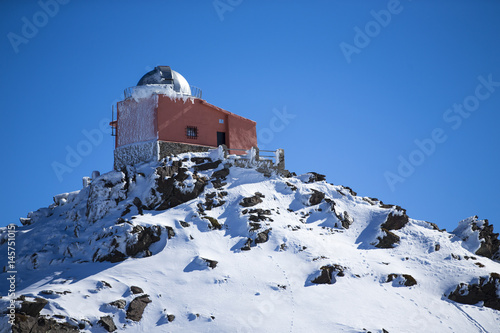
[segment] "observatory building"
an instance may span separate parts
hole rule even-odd
[[[207,151],[220,145],[224,145],[235,153],[243,153],[236,150],[247,150],[257,146],[256,126],[255,122],[227,111],[211,104],[202,99],[202,93],[200,89],[189,85],[186,79],[168,66],[158,66],[153,70],[147,73],[140,79],[136,86],[125,90],[124,97],[113,109],[113,121],[110,123],[115,137],[114,166],[118,170],[128,165],[155,160],[160,160],[168,155],[189,152]]]

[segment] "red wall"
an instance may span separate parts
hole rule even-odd
[[[131,98],[118,103],[116,147],[132,143],[146,141],[153,139],[175,142],[216,147],[217,143],[217,132],[226,132],[226,144],[228,148],[239,149],[248,149],[257,145],[256,126],[255,122],[214,106],[201,99],[194,99],[192,103],[189,98],[185,103],[181,100],[173,100],[163,95],[155,95],[137,102]],[[198,134],[197,139],[191,139],[186,136],[186,126],[197,126]],[[221,118],[224,123],[219,123]]]
[[[181,100],[172,100],[166,96],[160,95],[158,103],[158,140],[188,143],[217,147],[217,132],[226,132],[226,145],[230,148],[236,148],[247,149],[257,145],[256,134],[256,123],[248,119],[235,115],[199,99],[194,99],[194,104],[189,99],[185,103]],[[192,139],[186,138],[186,126],[195,126],[198,130],[198,139]],[[223,119],[223,125],[218,121]]]

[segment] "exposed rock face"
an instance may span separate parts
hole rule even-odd
[[[496,273],[492,273],[486,277],[480,277],[476,283],[460,283],[453,292],[449,294],[448,299],[464,304],[471,304],[471,305],[483,302],[484,306],[500,311],[500,274]]]
[[[127,244],[126,251],[128,256],[135,256],[141,252],[149,250],[150,245],[160,240],[161,230],[160,226],[151,226],[153,227],[140,228],[143,230],[139,230],[137,234],[137,238],[136,242],[134,242]]]
[[[402,228],[409,222],[409,218],[406,214],[406,210],[402,210],[400,215],[392,213],[394,212],[389,213],[386,220],[380,227],[389,230],[398,230]]]
[[[325,195],[324,193],[313,189],[313,193],[311,195],[309,199],[309,205],[313,206],[318,204],[322,202],[325,197]]]
[[[258,233],[256,238],[255,241],[256,244],[260,243],[264,243],[268,241],[269,237],[269,233],[271,230],[271,228],[268,229],[264,231]]]
[[[336,282],[336,277],[343,277],[344,275],[345,267],[336,264],[334,265],[329,265],[323,266],[320,268],[321,272],[319,276],[312,280],[311,282],[315,284],[332,284]]]
[[[251,207],[256,205],[262,202],[262,198],[264,198],[264,194],[263,196],[260,192],[256,192],[254,196],[243,198],[243,199],[239,204],[244,207]]]
[[[399,243],[400,239],[400,237],[390,231],[386,229],[382,229],[383,233],[384,231],[384,236],[382,237],[378,237],[378,243],[374,247],[386,249],[389,248],[394,248],[395,244]]]
[[[34,301],[30,301],[26,300],[22,301],[21,306],[18,312],[24,314],[28,316],[35,317],[39,315],[40,311],[44,308],[47,303],[48,305],[48,301],[42,298],[35,298],[35,300]]]
[[[394,212],[390,212],[387,217],[386,221],[381,225],[381,229],[385,235],[382,237],[378,237],[378,242],[375,246],[379,248],[394,248],[401,238],[389,230],[397,230],[401,229],[409,222],[409,218],[406,214],[406,210],[401,208],[397,205],[396,215]]]
[[[180,161],[174,161],[171,166],[158,167],[156,170],[158,176],[156,189],[161,195],[161,203],[155,208],[158,210],[163,210],[174,207],[198,197],[205,187],[207,183],[207,178],[198,177],[196,173],[191,173],[185,168],[181,168],[182,162]],[[193,177],[194,185],[190,191],[186,191],[175,185],[177,182],[181,183],[190,176]]]
[[[206,262],[209,267],[213,269],[217,267],[218,261],[213,260],[205,258],[201,258],[202,260]]]
[[[104,316],[103,318],[102,316],[98,322],[107,332],[112,332],[116,330],[117,328],[115,325],[113,320],[112,317],[108,316]]]
[[[128,310],[127,308],[126,318],[135,321],[141,321],[144,310],[149,303],[151,303],[151,300],[150,300],[148,295],[143,295],[138,297],[137,296],[134,300],[133,299],[129,305]]]
[[[109,303],[109,305],[113,306],[119,309],[124,309],[126,305],[126,300],[122,299],[120,299]]]
[[[33,317],[21,314],[16,314],[15,322],[12,328],[12,333],[27,333],[25,332],[34,333],[56,332],[59,333],[76,333],[81,331],[75,326],[71,325],[67,323],[60,323],[53,319],[39,316]]]
[[[490,225],[488,220],[479,220],[477,216],[473,216],[461,221],[456,229],[452,233],[463,240],[463,246],[478,255],[500,262],[500,241],[498,238],[499,234],[493,232],[493,225]],[[479,239],[479,245],[477,242]]]
[[[143,289],[137,286],[132,286],[131,285],[130,290],[132,293],[133,294],[139,294],[144,293]]]
[[[389,274],[386,281],[389,282],[394,282],[400,285],[406,286],[408,287],[413,286],[417,284],[417,282],[414,277],[408,274],[396,274],[392,273],[394,274]]]
[[[312,183],[326,180],[326,176],[315,172],[308,172],[308,175],[310,175],[309,180],[308,179],[307,183]]]

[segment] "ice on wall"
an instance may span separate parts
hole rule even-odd
[[[132,99],[127,100],[120,104],[119,108],[118,125],[118,147],[123,146],[131,143],[148,141],[157,139],[157,133],[155,129],[155,111],[158,101],[156,94],[147,98],[143,98],[139,103]]]

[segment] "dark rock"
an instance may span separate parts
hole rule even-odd
[[[336,276],[341,277],[345,276],[344,275],[345,267],[336,264],[332,265],[328,265],[320,267],[321,272],[320,275],[313,280],[311,282],[315,284],[332,284],[336,282]]]
[[[243,251],[249,251],[251,248],[252,239],[250,238],[248,238],[246,242],[245,241],[245,245],[240,249]]]
[[[219,180],[226,179],[230,172],[228,168],[223,168],[223,169],[216,171],[212,174],[212,178],[218,179]]]
[[[307,174],[311,176],[307,182],[308,183],[310,183],[322,181],[326,180],[326,179],[325,175],[319,174],[315,172],[309,172]]]
[[[32,223],[32,219],[30,218],[21,218],[23,217],[19,218],[20,221],[23,226],[31,225]]]
[[[239,204],[244,207],[251,207],[257,205],[257,204],[262,202],[262,199],[260,198],[266,197],[259,192],[256,192],[254,196],[243,198],[243,199]]]
[[[180,225],[184,228],[186,228],[190,226],[190,224],[184,221],[179,221]]]
[[[168,314],[167,317],[168,322],[173,322],[175,319],[175,315],[172,314]]]
[[[137,297],[131,301],[128,307],[126,314],[126,318],[137,322],[141,320],[144,310],[149,303],[151,303],[151,300],[150,300],[148,295],[144,295]]]
[[[207,219],[210,223],[210,228],[212,229],[216,229],[220,230],[222,227],[222,226],[218,221],[218,220],[212,217],[208,216],[204,216],[200,218]]]
[[[409,218],[404,211],[403,213],[402,211],[402,215],[396,215],[392,212],[390,213],[389,213],[386,220],[381,226],[381,228],[389,230],[398,230],[402,228],[409,222]]]
[[[441,231],[441,230],[437,225],[437,224],[431,222],[427,222],[433,229],[434,230]]]
[[[500,311],[500,274],[496,273],[490,273],[490,275],[486,277],[479,277],[479,283],[474,284],[460,283],[452,293],[448,297],[449,299],[459,303],[473,305],[483,301],[484,306]]]
[[[441,250],[440,249],[440,244],[435,244],[434,250],[437,251]]]
[[[55,320],[51,318],[47,318],[42,316],[33,317],[18,313],[16,313],[15,316],[14,324],[12,327],[12,332],[15,333],[27,333],[25,332],[36,333],[54,332],[61,333],[75,333],[79,332],[78,326],[74,326],[68,323],[60,323]]]
[[[206,179],[193,175],[194,180],[195,178],[194,186],[191,192],[182,191],[181,189],[175,186],[175,179],[168,175],[172,172],[169,167],[159,167],[155,170],[158,176],[156,180],[156,189],[161,195],[161,201],[159,205],[157,205],[156,210],[165,210],[189,201],[199,196],[203,191],[207,183]],[[177,180],[184,178],[184,176],[180,177],[179,174],[186,175],[181,173],[181,169],[179,169],[179,173],[177,175]]]
[[[256,244],[260,243],[264,243],[268,241],[269,240],[269,236],[268,235],[271,230],[271,228],[268,229],[262,232],[258,233],[256,238],[255,241]]]
[[[351,189],[352,188],[346,186],[342,186],[342,188],[348,191],[348,193],[349,193],[353,196],[357,196],[357,193]]]
[[[103,318],[102,316],[98,322],[99,325],[103,326],[106,331],[108,332],[112,332],[116,330],[118,330],[117,329],[111,316],[104,316]]]
[[[131,286],[130,289],[132,293],[133,294],[137,294],[144,293],[143,289],[137,286]]]
[[[188,169],[186,168],[179,168],[177,173],[173,178],[179,182],[183,182],[187,179],[189,178]]]
[[[207,157],[192,157],[191,160],[193,162],[197,165],[207,162],[211,162],[212,161],[211,158]]]
[[[387,282],[391,282],[400,277],[402,277],[404,281],[403,285],[409,287],[417,284],[417,282],[411,275],[407,274],[389,274],[387,278]]]
[[[484,223],[481,228],[477,223],[472,223],[472,230],[474,231],[479,230],[479,238],[481,242],[480,248],[474,253],[494,260],[500,261],[500,240],[498,239],[499,233],[493,233],[493,225],[490,225],[488,220],[484,220]]]
[[[105,255],[96,257],[99,251],[99,249],[95,252],[93,261],[97,261],[102,262],[107,261],[113,263],[124,261],[127,257],[126,255],[116,249],[111,252]]]
[[[175,233],[173,228],[169,226],[166,226],[167,234],[168,239],[170,239],[174,237],[175,237]]]
[[[221,160],[217,160],[217,161],[207,163],[199,165],[196,165],[194,168],[195,171],[204,171],[217,168],[220,164],[222,162]]]
[[[205,258],[200,258],[207,263],[209,267],[213,269],[217,266],[218,262],[219,261],[212,260]]]
[[[35,300],[33,301],[23,300],[20,308],[17,312],[33,317],[37,317],[42,309],[48,304],[48,301],[42,298],[35,298]]]
[[[138,234],[136,242],[131,244],[127,244],[126,248],[126,252],[128,256],[134,256],[143,251],[149,250],[150,245],[160,240],[161,230],[162,229],[158,226],[147,227],[142,229]]]
[[[124,309],[126,304],[126,300],[123,299],[119,299],[109,303],[109,305],[113,306],[119,309]]]
[[[297,187],[292,184],[288,182],[286,182],[287,186],[293,191],[296,191],[297,189]]]
[[[138,211],[139,215],[143,215],[143,205],[141,200],[137,197],[136,196],[133,200],[133,203],[136,207]]]
[[[319,204],[325,198],[325,194],[324,193],[313,189],[313,192],[309,198],[309,205],[311,206]]]
[[[385,234],[386,235],[382,238],[378,237],[379,242],[374,247],[386,249],[389,248],[394,248],[395,244],[399,243],[400,239],[400,237],[398,236],[386,229],[382,229],[382,230]]]
[[[265,210],[258,208],[257,209],[243,210],[241,214],[245,214],[250,213],[249,220],[253,222],[258,222],[266,220],[273,221],[267,216],[271,215],[271,211],[269,210]]]

